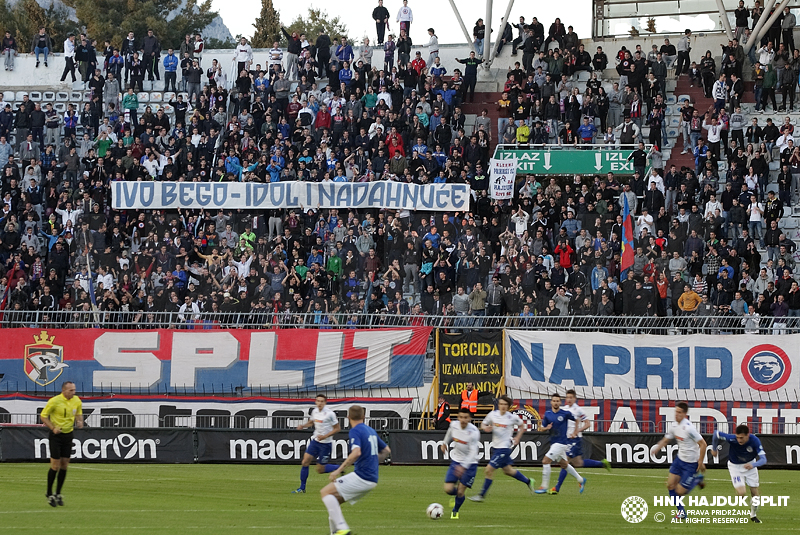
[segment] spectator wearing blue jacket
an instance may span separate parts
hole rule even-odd
[[[0,162],[4,162],[4,166],[8,161],[9,157],[14,154],[14,149],[11,143],[10,143],[5,139],[0,142]],[[0,133],[0,137],[6,137],[8,134]]]
[[[286,140],[289,136],[291,127],[287,122],[285,117],[283,117],[277,127],[278,131]]]
[[[423,155],[427,153],[428,149],[427,145],[426,145],[422,139],[423,138],[417,138],[417,143],[413,146],[412,147],[412,151],[416,151],[419,155]]]
[[[593,292],[599,289],[602,281],[607,279],[608,275],[608,270],[603,266],[601,262],[597,262],[591,273],[591,287]]]
[[[354,57],[354,53],[352,47],[347,43],[347,39],[344,37],[342,37],[340,45],[336,48],[335,53],[336,58],[341,62],[350,62]]]
[[[432,152],[433,157],[436,161],[440,168],[444,168],[447,160],[447,154],[442,151],[441,146],[437,144],[436,147],[436,151]]]
[[[245,168],[241,166],[238,162],[230,161],[230,168],[227,164],[225,169],[232,169],[226,173],[226,177],[231,174],[235,176],[240,183],[243,177],[243,173],[248,173],[252,171],[256,168],[258,164],[254,163],[250,166]],[[220,182],[222,179],[220,177]]]
[[[349,64],[346,60],[343,64],[341,69],[338,74],[340,83],[343,83],[349,88],[351,84],[353,74],[351,69],[349,68]]]
[[[696,174],[700,175],[705,167],[705,163],[707,159],[708,152],[708,148],[705,144],[704,140],[702,138],[698,140],[698,143],[693,152],[695,158]]]
[[[732,267],[728,265],[728,264],[726,259],[721,259],[721,266],[718,271],[718,279],[722,279],[722,272],[726,271],[729,279],[733,280],[734,275],[734,271]]]
[[[277,166],[282,169],[286,166],[286,162],[285,160],[279,151],[275,151],[271,156],[271,160],[275,161]]]
[[[589,117],[584,117],[583,122],[578,129],[578,134],[580,138],[582,143],[587,144],[593,144],[594,138],[598,131],[594,124],[590,122]]]
[[[453,106],[454,102],[454,99],[458,93],[454,90],[449,88],[447,82],[442,83],[442,89],[436,90],[434,93],[441,94],[444,102],[449,106]]]
[[[269,165],[266,167],[266,171],[270,174],[270,182],[280,182],[280,177],[281,167],[278,163],[275,158],[272,158]]]
[[[323,255],[318,252],[316,248],[312,248],[311,252],[308,257],[307,266],[311,266],[315,263],[317,263],[321,266],[324,266],[324,259]]]
[[[177,92],[176,83],[177,70],[179,65],[179,59],[174,53],[173,49],[169,47],[167,55],[163,58],[163,63],[165,74],[165,82],[164,91],[169,91],[170,83],[171,82],[173,92]]]
[[[172,273],[174,282],[174,286],[180,290],[185,289],[188,282],[188,274],[179,264]]]
[[[437,226],[431,226],[429,232],[424,235],[423,239],[423,243],[428,240],[430,240],[434,248],[438,249],[439,245],[440,236],[437,231]]]
[[[41,228],[39,232],[48,242],[48,251],[52,250],[53,247],[60,237],[63,236],[64,232],[60,234],[51,232],[50,234],[44,232]]]
[[[229,156],[225,158],[225,167],[227,173],[237,173],[241,165],[239,158],[235,156],[234,149],[231,148],[229,152]]]
[[[560,227],[561,228],[565,229],[570,240],[574,240],[577,235],[581,229],[581,224],[580,220],[574,218],[574,211],[568,209],[567,214],[567,219],[563,221]]]
[[[264,99],[267,91],[269,87],[269,79],[265,77],[263,71],[259,73],[259,75],[254,81],[254,89],[257,95]]]
[[[436,78],[440,78],[446,75],[447,69],[439,62],[439,58],[437,57],[434,64],[429,67],[429,73]]]
[[[115,79],[122,80],[121,76],[123,68],[125,65],[125,61],[124,57],[120,54],[118,49],[114,49],[113,54],[108,58],[107,65],[107,73],[113,73]]]
[[[76,130],[78,125],[79,117],[72,108],[71,104],[70,108],[64,116],[64,137],[71,137],[76,134]],[[0,160],[1,162],[6,160]]]

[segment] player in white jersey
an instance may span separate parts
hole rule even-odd
[[[494,471],[499,468],[506,474],[524,483],[533,494],[533,480],[528,478],[513,467],[513,461],[511,456],[513,448],[518,445],[526,429],[522,419],[509,411],[513,403],[509,396],[499,396],[498,401],[498,410],[491,411],[481,423],[481,429],[485,432],[492,432],[492,456],[489,463],[485,469],[485,480],[480,494],[469,497],[473,501],[482,502],[492,483]],[[518,431],[514,436],[514,427],[517,427]]]
[[[674,417],[675,421],[662,439],[651,450],[651,455],[656,456],[673,438],[678,444],[678,454],[670,467],[667,485],[670,496],[674,498],[688,494],[696,486],[704,487],[704,475],[705,469],[704,458],[707,447],[706,442],[688,418],[688,412],[689,408],[687,402],[680,402],[676,404]],[[685,517],[685,508],[679,504],[677,517]]]
[[[321,474],[333,472],[340,466],[329,463],[331,457],[333,436],[341,430],[336,414],[326,406],[327,400],[326,395],[318,394],[315,400],[316,407],[312,411],[310,418],[307,422],[298,426],[298,431],[314,425],[314,433],[309,441],[303,458],[300,479],[302,485],[292,493],[305,493],[310,464],[316,460],[317,472]]]
[[[609,461],[605,459],[599,461],[588,459],[583,460],[582,453],[582,432],[589,428],[590,424],[586,412],[577,403],[577,396],[575,390],[571,389],[566,391],[566,403],[563,408],[572,413],[575,419],[567,421],[568,427],[567,431],[569,442],[567,452],[569,467],[561,469],[556,486],[549,490],[547,494],[557,494],[568,474],[575,476],[575,474],[571,474],[570,466],[574,470],[581,467],[594,468],[600,468],[604,467],[609,471],[611,470]],[[584,477],[584,487],[586,477]]]
[[[457,421],[451,423],[441,446],[442,452],[446,454],[451,443],[453,447],[450,454],[451,462],[445,478],[444,490],[446,494],[456,497],[451,499],[451,519],[458,519],[460,508],[464,501],[466,489],[472,487],[477,471],[480,433],[476,426],[471,423],[471,412],[465,406],[459,409]]]

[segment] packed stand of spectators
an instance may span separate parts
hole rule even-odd
[[[451,75],[438,57],[435,30],[428,29],[427,62],[407,37],[410,17],[396,42],[390,33],[382,44],[383,70],[367,40],[355,50],[347,41],[285,33],[290,46],[269,49],[262,69],[245,38],[239,43],[234,60],[238,74],[229,91],[224,67],[215,60],[202,72],[202,48],[192,36],[157,62],[162,47],[151,33],[139,41],[131,34],[122,50],[113,49],[87,82],[93,101],[62,116],[27,100],[0,113],[0,160],[3,165],[0,259],[5,269],[1,289],[6,310],[45,311],[48,322],[82,309],[144,327],[216,320],[230,313],[228,322],[289,323],[330,327],[435,315],[457,317],[518,316],[523,323],[536,316],[652,316],[699,315],[800,316],[800,294],[793,277],[795,245],[780,230],[785,193],[766,195],[764,177],[735,171],[737,167],[761,169],[773,147],[736,148],[725,178],[720,177],[712,135],[715,118],[690,134],[702,148],[704,134],[711,149],[700,154],[696,167],[665,170],[660,150],[667,61],[689,66],[683,38],[676,52],[670,43],[644,57],[640,49],[618,55],[619,84],[606,96],[595,72],[581,89],[573,75],[581,69],[602,71],[609,63],[601,49],[590,59],[574,32],[556,19],[546,37],[541,23],[520,21],[516,40],[505,30],[500,44],[523,49],[523,63],[510,70],[500,109],[500,140],[527,144],[560,139],[563,144],[589,143],[602,133],[603,142],[639,146],[631,155],[634,176],[552,178],[518,177],[513,202],[492,201],[488,194],[487,168],[493,125],[485,110],[469,130],[459,105],[469,98],[481,59],[471,53]],[[404,181],[416,183],[469,183],[473,193],[469,211],[452,214],[380,210],[342,211],[311,208],[258,211],[116,211],[111,208],[111,182],[118,180],[251,181]],[[139,117],[135,90],[147,72],[157,79],[159,62],[174,87],[179,70],[190,98],[174,97],[172,114],[147,109]],[[628,200],[637,237],[633,266],[621,271],[622,199]],[[641,118],[650,122],[651,149],[641,143]],[[120,81],[129,85],[119,102]]]

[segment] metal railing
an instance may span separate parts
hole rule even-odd
[[[512,144],[498,143],[495,148],[497,150],[518,150],[521,148],[527,149],[548,150],[582,150],[595,149],[634,150],[638,149],[638,143],[632,144],[579,143],[576,145],[569,144],[553,143],[536,144],[530,143],[510,143]],[[654,145],[646,143],[644,148],[648,150]]]
[[[91,428],[180,428],[203,429],[250,429],[295,430],[297,426],[307,421],[308,415],[297,410],[297,414],[275,414],[268,416],[249,417],[242,415],[220,414],[207,415],[147,414],[123,414],[93,413],[85,415],[85,426]],[[414,429],[420,418],[408,418],[385,416],[367,416],[366,424],[379,431]],[[0,426],[43,426],[38,414],[0,413]],[[344,430],[348,425],[348,420],[341,416],[338,421]]]
[[[800,317],[775,318],[756,315],[732,316],[709,316],[687,315],[658,317],[650,316],[537,316],[522,317],[517,315],[488,316],[475,314],[469,315],[405,315],[385,313],[369,314],[361,312],[332,314],[283,312],[279,313],[203,313],[198,317],[184,316],[176,312],[154,312],[150,313],[119,311],[4,311],[0,323],[1,328],[23,327],[34,328],[98,328],[120,330],[150,330],[164,328],[184,330],[245,329],[271,329],[282,328],[309,329],[355,329],[427,326],[455,331],[473,330],[512,329],[669,335],[688,334],[787,334],[794,331],[800,332]]]
[[[184,396],[198,396],[228,398],[262,397],[288,399],[313,399],[320,393],[329,398],[338,399],[355,397],[366,398],[406,398],[417,399],[425,387],[377,387],[373,386],[353,387],[340,387],[328,385],[295,386],[285,385],[256,385],[250,386],[239,384],[204,383],[198,386],[174,387],[160,383],[153,387],[144,386],[133,383],[129,385],[119,384],[95,384],[77,379],[75,382],[77,395],[97,397],[117,395],[168,396],[179,399]],[[22,393],[37,396],[53,396],[61,392],[61,382],[55,382],[42,386],[27,380],[21,381],[5,378],[0,373],[0,394],[13,394]],[[433,378],[434,357],[426,357],[423,375],[424,383],[429,384]],[[420,409],[415,405],[414,410]]]
[[[93,413],[85,415],[85,426],[91,428],[180,428],[203,429],[249,429],[294,430],[298,425],[307,421],[307,414],[275,414],[268,416],[250,416],[225,414],[205,415],[148,414],[112,413]],[[800,434],[800,423],[749,421],[743,422],[721,422],[709,420],[693,423],[700,433],[708,435],[718,430],[727,433],[734,433],[738,424],[745,423],[749,428],[751,433],[762,434]],[[642,420],[590,420],[590,426],[585,432],[606,433],[666,433],[674,423],[665,419],[657,422]],[[371,416],[366,419],[367,425],[379,431],[416,429],[421,417],[410,418]],[[0,413],[0,426],[42,426],[38,414]],[[348,420],[340,415],[339,422],[343,430],[348,427]],[[429,418],[423,422],[432,423]]]
[[[625,432],[638,433],[652,433],[657,432],[657,427],[655,422],[651,421],[638,420],[634,421],[626,420],[589,420],[590,426],[586,431],[588,432],[611,433],[621,433]]]
[[[737,426],[743,423],[748,426],[751,433],[762,434],[800,434],[800,423],[774,422],[765,421],[767,422],[749,420],[744,422],[720,422],[712,420],[706,420],[698,422],[693,422],[694,425],[701,434],[711,435],[716,431],[732,434],[734,434]],[[669,430],[673,423],[672,421],[663,420],[658,422],[657,433],[664,433]]]

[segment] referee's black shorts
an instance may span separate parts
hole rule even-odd
[[[49,435],[50,457],[52,459],[70,458],[73,445],[73,432],[56,434],[51,431]]]

